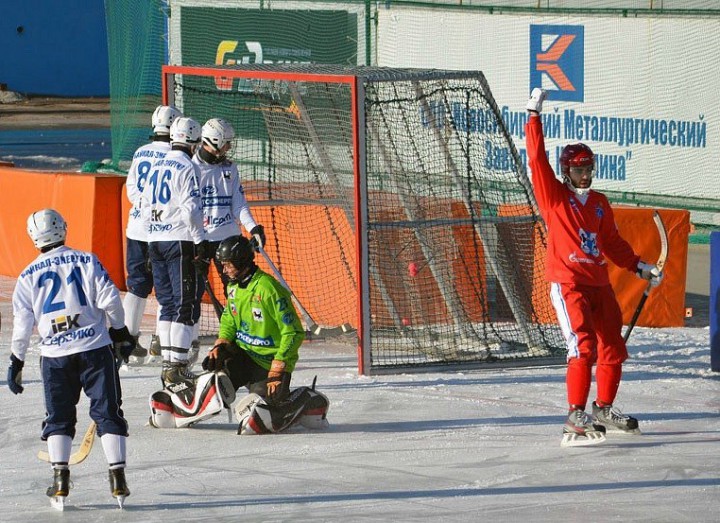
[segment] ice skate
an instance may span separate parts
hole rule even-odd
[[[148,353],[147,349],[142,346],[139,341],[140,333],[139,335],[134,336],[136,345],[129,357],[129,363],[135,365],[144,363]]]
[[[54,471],[53,484],[46,490],[46,495],[51,498],[51,507],[57,510],[63,511],[64,509],[65,500],[69,493],[70,484],[69,477],[70,472],[68,468],[55,468]]]
[[[141,345],[139,340],[140,334],[134,336],[136,345],[131,354],[131,357],[140,359],[146,357],[148,353],[147,349]]]
[[[188,353],[188,368],[192,368],[192,367],[196,362],[198,358],[200,349],[200,341],[196,339],[191,342],[191,346]]]
[[[189,370],[188,362],[163,362],[163,366],[161,374],[161,378],[164,387],[171,388],[175,392],[177,392],[173,386],[184,385],[194,390],[195,382],[197,376]]]
[[[125,498],[131,494],[127,484],[124,471],[124,468],[109,469],[109,476],[110,488],[112,496],[116,498],[120,509],[123,509]]]
[[[144,361],[145,364],[156,364],[161,363],[162,359],[162,351],[159,338],[156,334],[153,334],[151,338],[150,344],[148,348],[148,352],[147,356]]]
[[[564,447],[593,445],[605,442],[605,428],[600,425],[595,425],[591,422],[590,417],[582,410],[578,409],[571,412],[570,413],[563,429],[563,437],[560,445]]]
[[[600,407],[593,401],[593,424],[603,426],[607,432],[611,433],[632,434],[637,435],[641,434],[638,424],[638,419],[624,414],[619,410],[610,405],[604,407]]]

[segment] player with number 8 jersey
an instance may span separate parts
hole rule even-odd
[[[170,151],[170,127],[177,118],[182,117],[182,113],[174,107],[161,105],[156,108],[152,117],[153,132],[150,143],[141,146],[135,152],[129,169],[125,185],[128,199],[132,205],[129,213],[126,231],[126,269],[127,273],[126,284],[128,290],[123,301],[127,325],[130,332],[138,341],[141,321],[146,307],[147,299],[152,291],[154,284],[149,259],[146,228],[141,217],[141,195],[146,184],[153,163],[162,158]],[[138,345],[132,356],[141,357],[147,356],[147,350]]]

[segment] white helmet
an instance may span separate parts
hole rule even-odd
[[[171,144],[180,144],[192,147],[200,143],[201,131],[200,125],[193,119],[186,117],[179,117],[174,121],[170,127],[170,138]]]
[[[176,119],[183,116],[179,110],[172,106],[159,105],[155,110],[152,117],[153,132],[157,134],[162,134],[166,135],[169,134],[171,125]]]
[[[214,118],[207,121],[202,128],[202,142],[211,146],[217,151],[221,150],[228,143],[234,138],[235,134],[234,130],[231,124],[225,120],[220,118]]]
[[[32,214],[28,217],[27,224],[27,231],[35,246],[39,249],[55,244],[62,243],[65,241],[67,228],[66,222],[58,212],[52,209],[43,209]]]

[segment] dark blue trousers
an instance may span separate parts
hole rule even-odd
[[[161,241],[149,243],[149,251],[155,285],[156,298],[161,307],[160,320],[189,325],[194,325],[197,288],[197,280],[195,267],[192,262],[194,255],[194,244],[189,241]]]
[[[127,238],[126,243],[126,262],[127,276],[126,283],[129,292],[141,298],[147,298],[153,289],[153,275],[148,261],[149,255],[147,242]]]
[[[42,357],[41,366],[46,408],[46,417],[43,423],[42,440],[52,435],[67,435],[74,438],[77,419],[76,408],[82,389],[90,400],[89,416],[96,422],[98,435],[109,434],[128,436],[128,426],[122,410],[122,395],[119,376],[112,349],[110,345],[100,348],[57,358]]]

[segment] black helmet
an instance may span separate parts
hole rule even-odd
[[[250,241],[246,238],[240,235],[228,237],[220,243],[216,252],[216,259],[220,262],[231,262],[237,270],[241,271],[252,266],[255,253]]]

